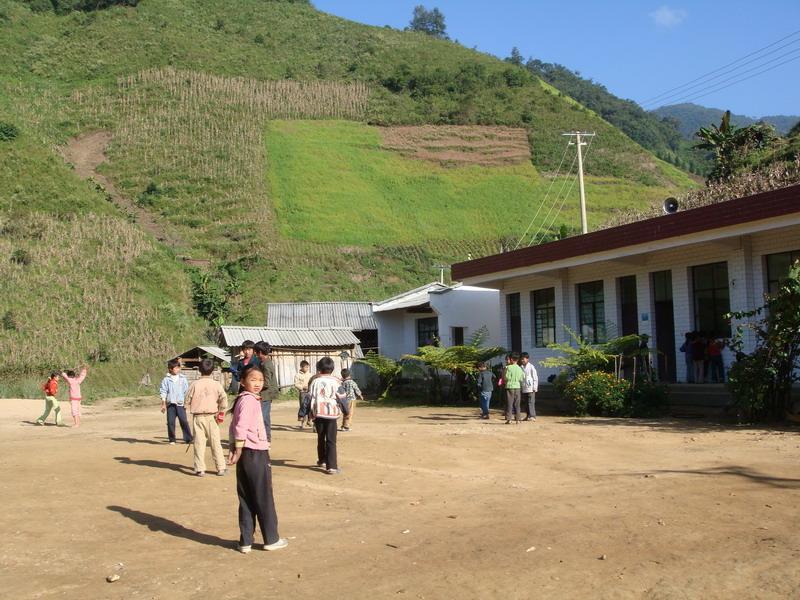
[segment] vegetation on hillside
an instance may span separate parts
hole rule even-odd
[[[703,175],[710,169],[710,161],[706,153],[695,150],[681,134],[676,120],[646,111],[633,101],[622,99],[609,92],[605,86],[590,79],[581,77],[579,73],[558,64],[546,63],[536,59],[530,59],[525,64],[526,68],[535,75],[595,112],[627,134],[630,138],[662,159],[691,172]],[[518,51],[514,56],[514,49],[508,61],[514,63],[523,61]]]
[[[476,218],[509,210],[507,193],[532,198],[557,168],[566,144],[559,133],[575,128],[595,130],[600,141],[587,161],[592,211],[604,212],[692,185],[684,173],[650,155],[612,125],[519,67],[422,33],[363,26],[315,11],[308,2],[241,0],[231,4],[186,0],[149,0],[145,2],[92,3],[0,0],[0,216],[4,282],[15,283],[2,294],[0,343],[6,356],[32,340],[53,340],[44,362],[24,353],[8,368],[18,375],[41,371],[55,361],[97,361],[96,377],[132,363],[153,365],[190,342],[200,342],[208,322],[261,322],[267,300],[376,299],[429,280],[431,264],[497,250],[514,231],[495,229],[481,239],[468,239],[476,230],[471,221],[440,219],[439,229],[428,236],[394,225],[386,239],[376,239],[368,224],[345,223],[338,238],[325,238],[303,226],[287,229],[282,224],[298,219],[286,206],[310,200],[297,196],[313,191],[316,200],[340,209],[335,191],[340,176],[332,170],[336,145],[353,160],[348,181],[365,215],[389,200],[401,214],[405,202],[418,202],[420,211],[453,215],[422,197],[422,172],[436,172],[437,202],[455,202],[459,190],[479,191],[486,204]],[[482,169],[470,167],[459,189],[452,173],[373,146],[355,147],[352,140],[376,135],[366,124],[489,124],[525,128],[531,147],[531,163]],[[60,149],[73,135],[106,130],[111,145],[100,149],[99,174],[170,234],[161,241],[109,201],[109,193],[89,181],[81,181],[60,156]],[[38,238],[26,237],[31,223],[44,223],[44,234],[62,242],[55,253]],[[355,132],[325,149],[307,145],[336,130]],[[293,141],[280,134],[290,119],[304,119],[296,125],[309,135]],[[379,155],[380,165],[399,180],[380,172],[364,179],[363,163]],[[365,179],[385,196],[374,205],[370,195],[356,193]],[[291,176],[308,187],[284,193],[279,186]],[[47,281],[59,282],[53,298],[44,301],[40,286]],[[326,186],[314,179],[319,154],[321,171],[331,174]],[[284,154],[293,144],[306,155],[305,162]],[[124,385],[141,377],[126,370],[116,381]],[[71,229],[82,234],[64,242]]]

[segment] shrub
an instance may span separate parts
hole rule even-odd
[[[0,141],[11,141],[18,137],[19,133],[19,129],[14,125],[10,123],[6,122],[0,122]]]
[[[623,416],[627,413],[626,401],[630,388],[630,384],[627,380],[618,379],[612,374],[599,371],[588,371],[579,374],[565,386],[565,398],[574,403],[576,415],[611,416]]]
[[[635,386],[631,391],[630,398],[627,411],[629,416],[636,417],[655,417],[664,415],[668,407],[668,389],[666,385],[646,380],[638,379]]]
[[[256,44],[260,44],[260,45],[265,43],[265,39],[264,35],[259,33],[255,36],[254,41]]]
[[[30,254],[26,250],[22,249],[16,249],[11,253],[10,261],[15,264],[26,266],[30,264],[32,260]]]
[[[6,311],[0,320],[3,329],[7,331],[17,331],[18,327],[14,314],[10,311]]]
[[[217,31],[221,31],[225,29],[225,21],[221,18],[217,18],[214,24],[213,28]]]

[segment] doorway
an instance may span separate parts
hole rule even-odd
[[[675,334],[671,270],[652,272],[651,277],[654,303],[655,337],[654,347],[657,351],[656,360],[659,380],[663,382],[676,382]]]

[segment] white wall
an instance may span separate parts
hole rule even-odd
[[[686,371],[682,353],[678,351],[684,340],[684,333],[694,329],[694,315],[691,285],[691,266],[727,261],[731,311],[748,310],[762,305],[766,282],[765,259],[763,255],[800,249],[800,227],[792,226],[771,231],[727,239],[719,243],[698,243],[655,252],[631,259],[601,262],[548,272],[544,275],[521,276],[505,279],[500,286],[499,317],[500,345],[510,347],[506,296],[513,293],[521,293],[522,349],[529,352],[542,378],[556,371],[542,368],[538,362],[554,354],[550,349],[534,347],[530,291],[555,287],[556,315],[556,342],[568,340],[563,324],[576,331],[578,327],[576,284],[602,279],[604,287],[605,315],[608,322],[619,325],[619,310],[617,304],[617,277],[636,275],[639,332],[649,334],[653,341],[650,346],[655,347],[655,332],[654,309],[650,273],[670,269],[672,276],[677,378],[685,382]],[[723,356],[727,367],[733,358],[727,349]],[[752,349],[754,341],[752,336],[745,338],[748,350]]]
[[[501,339],[499,310],[500,294],[498,290],[491,289],[458,287],[443,293],[430,294],[430,304],[439,317],[439,335],[442,345],[448,347],[454,344],[452,337],[452,327],[464,327],[464,343],[468,342],[474,333],[484,326],[488,332],[488,338],[484,340],[483,345],[499,345]]]
[[[404,309],[374,313],[378,326],[380,353],[396,360],[407,354],[414,354],[417,350],[417,320],[427,318],[438,317],[439,336],[442,344],[446,346],[452,345],[452,327],[463,327],[465,342],[468,342],[473,333],[485,325],[488,330],[490,338],[484,341],[484,345],[500,344],[502,335],[500,330],[499,291],[481,288],[463,289],[459,287],[440,294],[430,294],[430,303],[433,313],[411,313]]]

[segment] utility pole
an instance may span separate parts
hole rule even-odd
[[[440,265],[434,265],[434,269],[435,268],[439,269],[440,273],[440,277],[439,280],[440,284],[444,284],[444,273],[445,269],[449,269],[451,267],[448,265],[438,264]]]
[[[583,234],[588,233],[586,210],[585,190],[583,174],[583,167],[582,146],[587,145],[585,141],[582,141],[582,137],[593,137],[596,133],[591,133],[576,131],[562,134],[563,136],[576,137],[575,142],[569,143],[576,145],[577,151],[580,200],[581,230]]]

